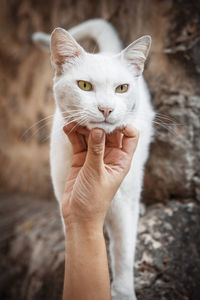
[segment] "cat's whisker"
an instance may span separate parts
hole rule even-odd
[[[77,122],[72,128],[69,133],[70,134],[75,128],[79,126],[79,124]]]
[[[156,113],[154,120],[156,120],[160,121],[164,124],[172,126],[184,126],[184,124],[177,122],[178,121],[174,119],[164,115],[163,116],[161,115],[160,117],[159,113]],[[140,113],[139,116],[145,116],[143,117],[149,116],[143,113]],[[137,117],[137,114],[136,115]]]
[[[159,122],[153,121],[153,123],[163,128],[172,134],[173,136],[178,137],[177,132],[176,134],[175,130],[172,129],[174,128],[171,128],[167,125]]]
[[[41,125],[37,128],[34,128],[34,130],[32,126],[32,131],[30,128],[29,131],[28,130],[25,136],[24,134],[22,138],[25,138],[26,135],[26,138],[31,139],[37,135],[42,129],[46,127],[49,132],[50,130],[50,125],[52,124],[52,120],[48,120],[44,123],[46,124]],[[30,134],[29,132],[30,130]]]
[[[70,118],[70,122],[65,123],[65,125],[67,125],[74,122],[77,123],[80,121],[85,119],[87,117],[84,115],[82,116],[81,116],[74,118]]]
[[[153,121],[152,120],[153,124],[160,126],[162,128],[163,128],[169,132],[174,136],[177,137],[177,134],[173,128],[173,126],[177,126],[173,124],[164,123],[162,122],[158,122],[154,120]]]
[[[84,118],[82,119],[84,120],[80,120],[79,124],[80,126],[84,125],[86,125],[84,124],[88,122],[88,118],[86,117]]]
[[[93,114],[89,111],[86,112],[86,111],[83,112],[79,114],[75,115],[72,114],[70,117],[71,118],[78,117],[79,115],[80,118],[84,118],[84,117],[88,119],[89,121],[89,119],[93,119],[95,114],[95,111]]]
[[[43,128],[48,127],[48,126],[47,122],[46,124],[42,125],[29,136],[30,139],[36,136]],[[50,122],[49,123],[50,125]]]
[[[83,115],[87,114],[87,111],[83,110],[82,111],[74,110],[70,110],[66,111],[67,114],[69,114],[73,116],[76,115]],[[61,112],[64,114],[65,112]]]
[[[182,124],[175,123],[173,119],[167,117],[167,116],[158,117],[156,116],[154,120],[152,122],[156,125],[161,126],[159,127],[163,128],[172,134],[172,135],[177,137],[177,135],[174,129],[172,128],[175,126],[184,125]],[[149,115],[144,113],[137,114],[139,113],[135,112],[135,115],[136,119],[139,119],[143,121],[147,121],[149,117]],[[134,112],[128,111],[126,115],[128,117],[133,116],[134,118]],[[173,123],[172,121],[173,120]]]
[[[27,129],[25,131],[22,136],[22,138],[27,135],[29,131],[41,123],[47,120],[44,125],[40,126],[36,131],[31,134],[30,138],[32,138],[42,129],[48,126],[47,122],[50,123],[51,123],[54,116],[55,115],[50,115],[42,119],[37,122],[36,122],[31,126]],[[86,114],[82,111],[75,110],[73,111],[69,111],[68,109],[67,113],[72,114],[69,116],[64,117],[65,121],[66,119],[70,119],[70,120],[75,117],[77,117],[69,123],[78,121],[80,117],[84,117],[85,115]],[[64,114],[65,112],[66,111],[62,111],[61,114]],[[51,120],[49,120],[47,119],[51,119]],[[92,114],[91,115],[92,117]]]
[[[80,104],[69,104],[65,103],[65,106],[72,107],[78,107],[80,110]]]
[[[71,116],[64,116],[70,118],[76,116],[88,115],[87,116],[87,117],[92,118],[94,118],[94,114],[95,116],[97,112],[97,109],[93,108],[88,109],[86,108],[82,108],[81,112],[80,109],[80,105],[79,107],[77,106],[79,109],[69,109],[65,111],[62,111],[63,116],[64,114],[68,114]]]
[[[176,125],[179,126],[185,126],[185,125],[179,122],[173,117],[171,117],[167,115],[162,114],[157,112],[156,114],[155,112],[155,116],[154,120],[156,120],[160,121],[164,124],[167,124],[173,126],[173,125],[176,126]],[[143,116],[147,116],[144,114],[143,112]],[[141,112],[140,115],[142,115]],[[165,123],[162,122],[164,121]]]
[[[162,114],[158,112],[156,112],[156,117],[159,117],[170,121],[177,122],[177,120],[173,117],[167,116],[169,115]]]
[[[76,128],[76,127],[81,125],[84,124],[83,122],[87,121],[87,119],[86,117],[84,121],[84,119],[82,120],[78,119],[79,118],[75,119],[74,121],[74,119],[69,122],[65,123],[57,130],[56,129],[55,133],[61,132],[59,131],[62,130],[64,126],[66,126],[74,122],[76,122],[75,126],[72,128],[70,132]],[[49,139],[51,135],[48,136],[44,139],[41,141],[43,142],[47,141]],[[81,121],[82,123],[82,124],[78,123]],[[84,115],[83,118],[85,117]]]
[[[43,122],[46,121],[46,120],[54,117],[54,113],[53,115],[50,115],[36,122],[31,126],[27,129],[25,131],[22,135],[22,138],[26,136],[30,130],[38,125]],[[51,119],[50,121],[52,121]]]
[[[63,120],[70,120],[83,117],[85,115],[83,114],[71,114],[67,116],[65,116],[64,115]]]
[[[67,119],[72,120],[70,119],[80,117],[83,115],[79,114],[71,114],[67,116],[65,116],[64,115],[63,120],[69,120]]]
[[[75,114],[79,114],[84,113],[77,110],[72,111],[68,110],[70,111],[64,112],[63,111],[62,115],[66,116],[70,114],[70,115]]]
[[[72,122],[77,122],[81,119],[85,117],[83,116],[71,116],[68,118],[63,118],[63,121],[68,123],[69,120],[70,124]]]
[[[62,130],[64,126],[68,125],[74,122],[79,122],[80,121],[80,117],[78,117],[74,119],[71,118],[71,120],[67,122],[64,122],[60,128],[56,131],[57,132],[55,133],[60,132],[60,130]],[[52,135],[48,135],[47,137],[42,140],[42,142],[43,142],[47,141],[50,137]]]
[[[42,140],[42,143],[46,142],[49,138],[50,140],[51,135],[51,134],[47,136],[47,137]],[[62,125],[58,130],[55,131],[55,133],[57,133],[61,131],[63,127]]]
[[[81,117],[76,117],[78,118],[72,118],[74,119],[70,118],[69,122],[65,123],[64,126],[68,125],[74,122],[77,123],[80,119]],[[84,117],[82,117],[82,118],[83,118]],[[65,119],[64,120],[65,122]]]
[[[179,123],[173,120],[173,121],[168,119],[164,119],[157,116],[156,115],[155,120],[157,120],[163,122],[163,123],[176,126],[176,125],[179,126],[184,126],[184,124]]]
[[[160,126],[162,128],[163,128],[169,132],[174,136],[177,137],[177,134],[173,128],[173,127],[178,126],[179,126],[179,124],[170,122],[166,122],[168,123],[162,121],[161,119],[157,119],[157,121],[156,118],[152,121],[153,123],[154,124]],[[141,113],[140,114],[136,114],[136,119],[143,121],[147,121],[147,115],[148,117],[147,113],[146,115]],[[127,115],[130,115],[130,112],[128,112]]]

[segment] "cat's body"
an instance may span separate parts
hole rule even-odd
[[[79,117],[82,123],[90,129],[94,127],[101,127],[107,132],[111,132],[117,127],[122,127],[127,124],[131,124],[139,130],[140,136],[138,145],[132,161],[131,169],[121,185],[110,207],[105,220],[105,227],[110,239],[110,248],[111,266],[113,279],[112,286],[112,299],[135,300],[133,269],[138,217],[139,213],[139,202],[143,179],[143,168],[148,156],[150,140],[153,134],[152,123],[154,113],[150,103],[150,96],[146,85],[141,75],[145,58],[148,51],[147,37],[133,45],[132,44],[119,55],[112,56],[111,52],[117,53],[121,51],[121,42],[111,25],[102,20],[93,20],[82,24],[70,31],[77,38],[88,36],[93,37],[98,36],[97,41],[101,50],[111,53],[106,53],[94,55],[85,53],[79,45],[65,32],[61,28],[53,32],[51,46],[52,60],[57,72],[54,83],[54,93],[57,107],[55,113],[51,137],[51,173],[55,194],[59,202],[62,198],[66,179],[71,163],[72,151],[71,144],[62,130],[65,123],[64,117],[75,119]],[[84,80],[92,83],[94,90],[90,91],[82,91],[77,84],[76,80]],[[129,90],[125,93],[118,95],[115,90],[116,85],[129,84]],[[98,108],[109,108],[112,112],[105,120]],[[142,52],[146,51],[142,61]],[[137,62],[135,56],[139,57]]]

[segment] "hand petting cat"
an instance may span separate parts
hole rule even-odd
[[[139,134],[136,129],[129,125],[122,129],[117,129],[112,133],[106,135],[102,129],[95,128],[90,131],[89,130],[74,123],[71,123],[63,128],[71,143],[73,150],[72,165],[66,182],[64,195],[62,203],[62,213],[66,225],[72,222],[95,222],[99,225],[103,226],[105,216],[109,206],[117,191],[121,183],[128,172],[131,164],[132,157],[135,151],[138,142]]]
[[[155,115],[151,102],[151,96],[146,83],[142,75],[144,67],[151,45],[151,37],[146,35],[134,41],[127,47],[123,49],[123,44],[113,26],[108,22],[102,19],[92,19],[77,25],[67,31],[61,28],[56,28],[50,36],[43,33],[36,33],[33,38],[36,43],[51,52],[51,61],[55,71],[54,83],[53,88],[56,107],[51,135],[50,157],[51,165],[51,174],[55,195],[58,201],[62,212],[63,228],[66,234],[66,245],[67,249],[66,264],[67,292],[70,300],[77,299],[108,300],[103,291],[105,284],[110,293],[110,283],[108,273],[105,281],[105,270],[107,266],[107,256],[105,251],[99,251],[105,249],[102,226],[105,217],[104,227],[110,241],[106,246],[109,252],[109,263],[112,275],[111,292],[112,300],[136,300],[134,284],[134,262],[139,211],[139,205],[144,173],[144,166],[149,156],[149,146],[154,135],[153,122]],[[87,53],[78,42],[86,38],[90,38],[96,42],[100,53]],[[102,233],[98,246],[89,239],[91,231],[91,226]],[[97,248],[99,256],[99,267],[102,271],[101,276],[97,276]],[[73,297],[68,291],[75,292],[79,286],[79,293]],[[138,134],[133,128],[139,129],[140,137],[138,145]],[[84,270],[90,271],[90,276],[85,276]],[[122,130],[118,130],[127,124],[131,124]],[[63,126],[68,123],[64,130],[67,136],[62,131]],[[76,226],[67,226],[71,223]],[[77,123],[68,124],[72,121]]]

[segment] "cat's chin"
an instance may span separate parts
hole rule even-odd
[[[96,123],[92,122],[94,123],[89,123],[85,126],[90,130],[94,128],[99,128],[103,129],[107,134],[108,132],[108,134],[112,132],[117,128],[123,127],[118,125],[120,124],[113,124],[105,122],[98,122]]]

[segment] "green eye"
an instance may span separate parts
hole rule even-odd
[[[85,91],[91,91],[92,89],[92,84],[89,82],[81,80],[79,80],[78,83],[79,88]]]
[[[119,85],[116,89],[116,91],[115,89],[116,93],[123,93],[127,92],[128,88],[128,84],[121,84],[123,85]]]

